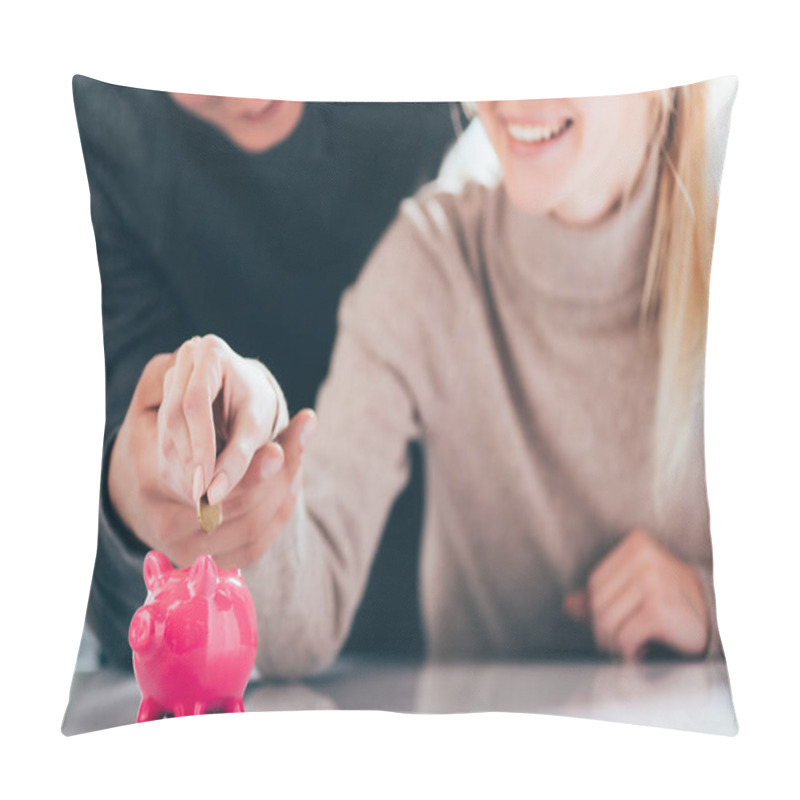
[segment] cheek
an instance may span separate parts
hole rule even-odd
[[[583,191],[604,190],[608,177],[614,175],[626,162],[634,142],[631,136],[631,129],[624,124],[624,117],[618,104],[614,102],[595,105],[586,115],[582,126],[580,148],[576,154],[575,173],[575,182]]]
[[[283,141],[291,135],[299,123],[303,110],[303,104],[286,101],[274,106],[272,115],[264,119],[252,121],[234,117],[228,117],[225,122],[220,124],[231,140],[244,150],[251,152],[261,152],[270,149]]]
[[[632,95],[609,98],[597,98],[587,112],[587,153],[594,154],[599,162],[610,160],[622,161],[633,150],[639,151],[648,131],[648,121],[650,114],[650,105],[642,95]]]
[[[620,112],[615,98],[597,98],[597,102],[587,104],[582,117],[582,124],[583,144],[582,151],[584,158],[588,161],[594,160],[601,161],[609,155],[621,133],[620,118]]]

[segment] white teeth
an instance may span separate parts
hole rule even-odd
[[[568,122],[566,119],[562,124],[542,125],[534,125],[526,124],[508,123],[507,128],[512,138],[518,141],[526,143],[546,141],[553,138],[563,132],[567,126]]]

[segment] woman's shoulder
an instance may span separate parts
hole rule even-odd
[[[471,266],[478,256],[482,231],[493,200],[493,190],[485,185],[475,182],[468,182],[455,192],[433,181],[420,189],[414,196],[403,201],[399,208],[397,225],[422,248],[438,261],[444,264]]]
[[[345,306],[363,316],[373,318],[377,327],[430,327],[432,319],[438,320],[437,325],[447,324],[462,313],[481,292],[479,279],[483,236],[481,232],[493,201],[494,189],[471,180],[456,192],[442,187],[435,181],[424,186],[414,196],[403,201],[395,219],[374,250],[347,298]]]
[[[413,195],[402,202],[399,209],[399,216],[404,217],[417,226],[420,233],[432,238],[457,233],[467,235],[480,224],[489,212],[497,191],[495,188],[475,181],[466,182],[455,191],[434,180],[424,185]]]
[[[400,215],[421,239],[448,261],[452,260],[474,272],[482,257],[482,250],[487,240],[491,238],[495,207],[502,188],[499,162],[478,120],[474,120],[459,138],[444,160],[438,176],[401,205]]]

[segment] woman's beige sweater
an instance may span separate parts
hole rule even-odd
[[[583,586],[592,568],[633,528],[641,526],[676,555],[695,566],[703,581],[714,627],[710,653],[720,653],[713,589],[701,409],[695,422],[690,459],[682,479],[658,516],[651,496],[654,410],[658,354],[655,330],[640,328],[640,304],[653,218],[658,165],[652,161],[625,206],[593,227],[571,228],[549,216],[529,217],[512,208],[502,187],[471,183],[455,194],[430,186],[405,204],[341,306],[337,341],[328,377],[317,399],[318,427],[305,458],[303,491],[292,519],[260,562],[242,571],[256,603],[259,623],[259,670],[266,675],[301,675],[330,663],[342,646],[360,599],[391,503],[408,477],[408,443],[420,439],[425,457],[426,504],[420,566],[421,600],[429,655],[434,658],[513,658],[586,655],[595,652],[591,631],[562,614],[564,595]]]

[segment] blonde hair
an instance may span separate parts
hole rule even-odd
[[[710,176],[707,138],[707,84],[700,83],[657,92],[658,112],[656,143],[660,143],[660,172],[653,233],[642,300],[642,318],[657,323],[660,353],[654,429],[654,487],[657,500],[680,477],[697,424],[701,424],[711,260],[715,230],[718,195]]]

